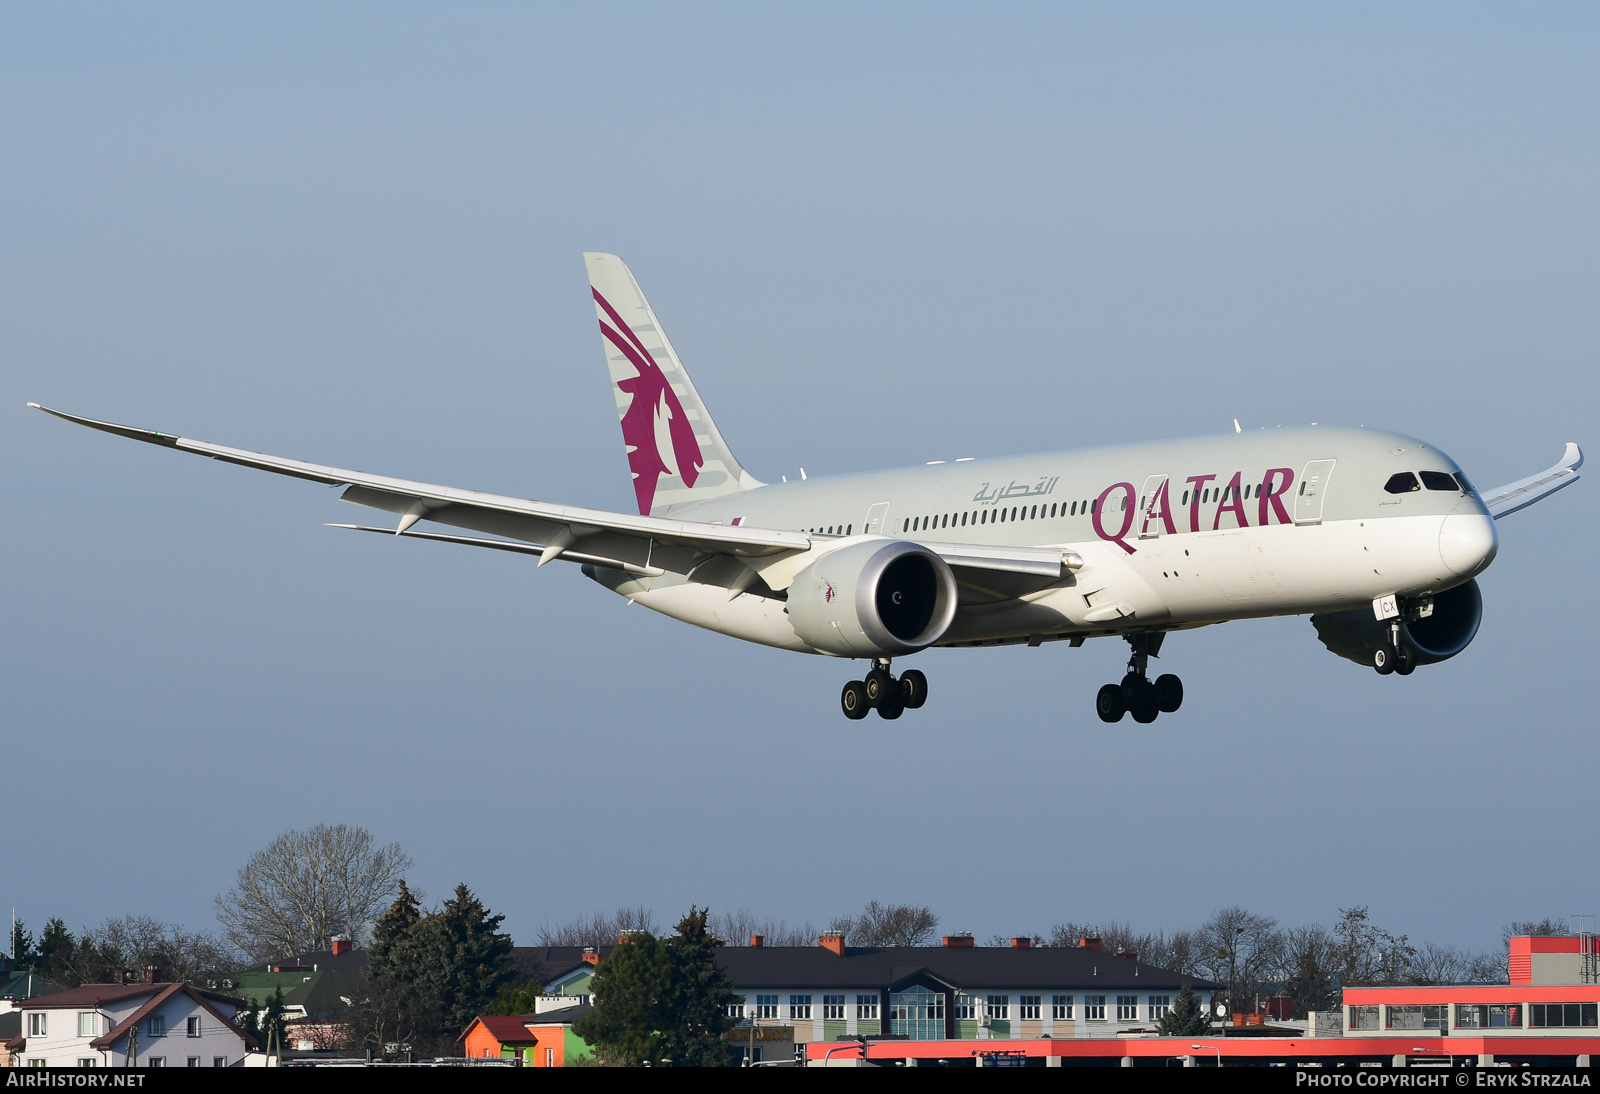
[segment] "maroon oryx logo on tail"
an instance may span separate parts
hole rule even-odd
[[[615,328],[600,320],[603,336],[622,352],[639,372],[636,377],[616,382],[618,387],[633,398],[620,420],[640,513],[649,515],[660,475],[678,473],[686,487],[693,487],[704,459],[679,399],[647,349],[632,330],[600,292],[592,289],[594,299],[615,324]],[[666,465],[657,442],[657,422],[664,417],[667,421],[675,467]]]

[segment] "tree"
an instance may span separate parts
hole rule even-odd
[[[476,1016],[484,1013],[502,987],[516,979],[511,955],[512,939],[497,931],[505,916],[490,914],[465,884],[460,884],[439,911],[425,917],[412,930],[413,973],[411,978],[437,998],[444,1029],[462,1033]]]
[[[283,1052],[287,1018],[281,985],[278,985],[264,1007],[253,1001],[235,1016],[241,1028],[255,1039],[259,1048],[264,1052],[270,1049],[276,1054]]]
[[[1405,935],[1396,936],[1372,923],[1366,905],[1340,909],[1340,917],[1332,931],[1335,940],[1334,959],[1339,987],[1396,985],[1406,983],[1411,973],[1411,966],[1417,952]]]
[[[666,942],[648,931],[639,931],[619,942],[597,969],[591,983],[594,1009],[572,1026],[575,1034],[593,1046],[602,1057],[625,1066],[658,1065],[665,1054],[661,1052],[662,1031],[672,1026],[673,960]]]
[[[786,920],[759,919],[745,908],[735,912],[725,912],[712,917],[708,928],[725,946],[734,947],[746,946],[751,936],[761,935],[767,947],[815,946],[820,932],[809,922],[792,927]]]
[[[308,829],[288,831],[254,854],[240,870],[235,886],[214,902],[230,942],[256,960],[329,949],[335,936],[344,935],[358,943],[365,942],[370,924],[412,862],[396,842],[380,847],[366,828],[321,824]]]
[[[398,892],[394,901],[373,928],[373,937],[368,949],[369,968],[374,975],[398,977],[407,981],[415,978],[413,943],[416,929],[423,917],[419,902],[403,878],[398,881]]]
[[[885,904],[872,900],[858,916],[836,917],[829,929],[843,933],[848,941],[861,946],[884,947],[907,947],[928,945],[934,940],[940,920],[927,906]]]
[[[1335,1009],[1339,1000],[1332,970],[1334,947],[1334,937],[1321,925],[1293,929],[1285,932],[1285,951],[1288,961],[1293,962],[1294,972],[1284,983],[1284,993],[1290,998],[1294,1016],[1303,1019],[1309,1012]]]
[[[731,1057],[722,1035],[735,1024],[727,1013],[735,998],[729,976],[716,960],[717,941],[707,929],[708,910],[692,906],[690,911],[676,926],[676,934],[668,943],[672,959],[673,985],[670,1026],[663,1030],[661,1049],[679,1066],[707,1067],[728,1066]]]
[[[34,939],[21,919],[13,921],[10,943],[10,955],[18,969],[32,970],[40,957],[34,946]]]
[[[584,947],[597,947],[614,945],[623,933],[642,930],[656,931],[656,923],[653,910],[641,905],[632,908],[622,907],[612,914],[598,913],[587,915],[580,914],[575,920],[565,924],[542,926],[539,931],[539,946]]]
[[[1157,1021],[1158,1032],[1164,1036],[1187,1037],[1206,1035],[1210,1030],[1211,1021],[1189,982],[1183,982],[1171,1008]]]
[[[1195,963],[1204,977],[1229,986],[1229,1013],[1236,1011],[1262,989],[1272,990],[1280,979],[1282,946],[1282,938],[1275,919],[1251,913],[1242,907],[1230,906],[1217,911],[1197,932],[1200,942]]]
[[[484,1013],[497,1016],[517,1016],[535,1013],[538,999],[543,993],[543,985],[539,980],[533,979],[525,982],[508,984],[502,987]]]
[[[67,982],[72,958],[77,946],[77,940],[61,918],[50,918],[39,938],[37,971],[50,978],[64,984]]]

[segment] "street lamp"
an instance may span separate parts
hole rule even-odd
[[[1216,1046],[1208,1046],[1201,1044],[1191,1044],[1191,1050],[1209,1050],[1215,1052],[1217,1059],[1217,1066],[1221,1068],[1221,1062],[1220,1049]]]
[[[1420,1054],[1434,1053],[1447,1055],[1450,1060],[1450,1066],[1454,1068],[1454,1055],[1447,1050],[1435,1048],[1417,1047],[1413,1047],[1412,1052]]]

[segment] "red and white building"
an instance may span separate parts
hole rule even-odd
[[[21,1001],[21,1035],[15,1039],[15,1062],[24,1067],[96,1067],[133,1065],[143,1067],[239,1067],[255,1042],[233,1020],[243,1001],[181,983],[162,983],[149,980],[111,984],[90,984]]]

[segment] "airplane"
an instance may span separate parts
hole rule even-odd
[[[1147,673],[1169,633],[1239,619],[1305,614],[1330,652],[1383,674],[1405,675],[1463,652],[1478,630],[1483,604],[1475,578],[1497,555],[1496,521],[1576,482],[1583,453],[1569,441],[1560,462],[1537,474],[1481,494],[1446,453],[1416,438],[1382,430],[1320,426],[1229,432],[1222,435],[985,459],[966,458],[910,468],[763,483],[736,460],[629,268],[614,254],[586,253],[587,268],[638,508],[637,514],[561,505],[334,468],[81,417],[32,403],[31,407],[93,429],[257,469],[343,487],[342,500],[395,515],[395,525],[333,524],[337,528],[506,551],[577,564],[595,583],[669,617],[756,644],[866,662],[864,677],[844,684],[840,702],[845,716],[893,719],[926,703],[928,679],[916,668],[893,675],[892,662],[932,647],[971,648],[1117,637],[1130,646],[1126,675],[1099,688],[1094,705],[1101,720],[1149,723],[1183,703],[1181,678]],[[471,536],[416,529],[423,522],[478,533]]]

